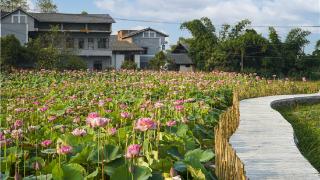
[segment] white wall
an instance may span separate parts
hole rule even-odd
[[[193,71],[192,66],[188,67],[187,67],[184,65],[180,65],[179,71],[184,72],[192,72]]]
[[[134,58],[135,63],[137,64],[137,68],[140,68],[140,55],[135,55]]]
[[[115,67],[117,70],[122,68],[121,67],[121,66],[124,61],[124,57],[125,58],[123,54],[115,54],[114,56],[113,54],[115,65]]]

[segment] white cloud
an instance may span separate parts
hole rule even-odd
[[[313,24],[320,24],[320,0],[223,0],[171,0],[95,0],[95,4],[98,8],[106,10],[115,17],[136,18],[151,20],[158,20],[174,22],[180,22],[205,16],[211,18],[215,24],[227,23],[232,24],[242,19],[248,18],[253,21],[253,24],[266,25],[290,25]]]
[[[243,19],[248,19],[252,21],[252,25],[263,25],[267,26],[272,25],[288,26],[315,25],[320,25],[320,0],[94,0],[94,4],[100,9],[105,10],[113,17],[118,18],[138,19],[158,21],[181,22],[203,17],[209,17],[216,26],[226,23],[230,24],[234,24]],[[302,28],[310,31],[314,34],[310,38],[311,44],[309,49],[312,50],[316,40],[320,38],[320,28]],[[181,34],[181,32],[177,33],[178,25],[176,30],[170,29],[170,37],[174,42]],[[283,39],[291,28],[279,28],[275,28]],[[259,28],[255,27],[256,30],[266,36],[269,29],[264,27]],[[162,28],[169,32],[169,25],[162,24]],[[146,23],[140,23],[146,25]],[[170,41],[170,43],[176,43]]]

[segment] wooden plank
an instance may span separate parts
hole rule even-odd
[[[251,180],[271,179],[310,180],[319,180],[320,176],[316,169],[305,159],[298,149],[294,141],[293,129],[289,122],[288,122],[282,117],[280,113],[272,109],[270,105],[272,101],[283,99],[298,97],[315,96],[314,94],[312,95],[289,95],[273,96],[250,99],[244,100],[240,102],[240,124],[237,130],[231,137],[229,142],[237,153],[237,155],[243,163],[245,167],[247,177]]]

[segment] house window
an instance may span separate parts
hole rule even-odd
[[[124,59],[128,61],[134,61],[134,54],[125,54],[125,58]]]
[[[99,38],[98,41],[98,48],[101,49],[106,49],[107,47],[107,38]]]
[[[148,54],[148,47],[142,47],[143,51],[143,54]]]
[[[83,38],[79,38],[78,41],[78,48],[80,49],[84,49],[84,39]]]
[[[149,31],[147,32],[143,32],[143,37],[148,38],[150,34],[149,35]]]
[[[67,38],[66,41],[66,48],[74,48],[74,39],[72,38]]]
[[[186,67],[190,67],[190,64],[186,65],[184,66]]]
[[[165,45],[163,43],[162,48],[163,52],[165,49]]]
[[[94,39],[92,38],[88,38],[88,48],[89,50],[93,50],[94,48]]]
[[[13,16],[13,22],[11,23],[19,23],[19,16]]]
[[[25,24],[27,23],[27,16],[26,15],[22,15],[18,14],[20,15],[12,15],[12,23],[16,23],[14,24],[18,23]]]
[[[25,24],[26,22],[26,16],[20,16],[20,23]]]
[[[156,33],[152,31],[149,31],[150,35],[151,38],[155,38],[156,37]]]
[[[93,66],[94,70],[102,70],[102,61],[101,60],[97,60],[96,62],[95,60]]]

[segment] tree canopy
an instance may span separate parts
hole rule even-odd
[[[57,5],[55,4],[54,3],[52,0],[37,0],[37,6],[40,10],[41,12],[50,13],[54,13],[58,11]]]
[[[318,42],[315,50],[311,56],[304,53],[304,48],[309,42],[308,38],[310,32],[299,28],[291,29],[283,41],[274,27],[270,27],[268,37],[264,37],[259,33],[250,27],[251,22],[246,19],[239,22],[233,26],[225,23],[217,32],[215,27],[209,18],[202,18],[186,22],[181,25],[181,29],[186,29],[191,33],[192,38],[182,40],[190,46],[189,52],[198,70],[215,70],[213,69],[229,71],[256,72],[268,76],[275,74],[286,76],[295,74],[304,75],[308,75],[313,71],[317,71],[319,66],[320,40]]]
[[[29,10],[29,6],[27,0],[1,0],[0,3],[0,8],[1,10],[10,12],[20,7],[21,8],[26,11]]]

